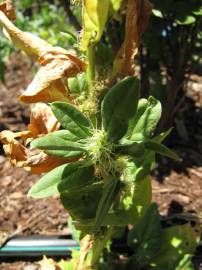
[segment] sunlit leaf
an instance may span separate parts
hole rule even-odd
[[[161,11],[156,9],[152,9],[152,13],[155,17],[162,18],[163,18],[163,15]]]
[[[86,51],[90,44],[91,45],[99,41],[102,35],[108,16],[108,12],[109,8],[110,0],[105,0],[101,1],[97,0],[92,1],[90,0],[84,0],[83,3],[83,24],[84,28],[81,43],[81,49]]]
[[[140,133],[141,134],[146,138],[150,138],[152,136],[159,121],[161,116],[161,111],[162,111],[160,102],[154,98],[150,96],[146,103],[144,100],[139,108],[138,112],[130,122],[129,125],[130,134],[129,137],[131,140],[135,140],[136,134]]]
[[[121,7],[123,0],[110,0],[111,5],[114,11],[117,12]]]
[[[52,110],[58,120],[64,128],[68,130],[72,133],[81,138],[85,138],[89,136],[90,134],[90,130],[92,126],[91,122],[85,117],[85,115],[80,112],[75,106],[62,102],[55,102],[51,104],[51,106]]]
[[[194,253],[200,239],[200,229],[198,225],[193,227],[189,224],[184,224],[186,225],[175,226],[165,229],[162,234],[162,244],[157,255],[151,260],[152,269],[159,270],[165,269],[170,270],[176,269],[176,268],[180,263],[183,259],[185,255],[190,254],[190,255]]]
[[[71,163],[69,164],[65,164],[54,169],[41,178],[29,191],[28,196],[30,196],[36,198],[43,198],[54,195],[54,194],[58,193],[58,184],[62,181],[63,181],[68,177],[77,171],[80,165],[79,163]]]
[[[187,25],[195,23],[196,19],[195,17],[191,16],[187,16],[186,18],[179,20],[181,19],[176,20],[176,23],[179,25]]]
[[[126,132],[128,128],[128,124],[129,120],[133,117],[136,111],[139,94],[139,81],[133,77],[127,77],[118,83],[109,90],[104,99],[102,105],[101,114],[102,112],[102,123],[104,128],[107,133],[109,140],[113,142],[119,140]]]

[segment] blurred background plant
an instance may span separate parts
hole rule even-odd
[[[142,96],[146,97],[149,95],[153,95],[161,101],[164,109],[159,129],[161,130],[171,126],[173,124],[174,118],[177,112],[183,104],[187,88],[187,82],[189,81],[191,73],[202,74],[202,63],[201,59],[202,53],[201,47],[202,41],[202,1],[183,0],[185,1],[167,0],[163,1],[153,0],[153,15],[150,22],[149,27],[144,36],[144,43],[142,44],[139,62],[140,63],[142,88],[141,90]]]

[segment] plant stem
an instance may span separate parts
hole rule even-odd
[[[112,235],[113,231],[113,227],[111,226],[108,228],[106,228],[106,232],[101,237],[99,236],[96,237],[93,244],[92,251],[93,255],[92,256],[91,265],[94,267],[99,261],[101,254],[107,243],[110,239]]]
[[[89,46],[89,47],[87,51],[88,62],[87,77],[88,82],[89,86],[89,89],[91,89],[93,85],[93,83],[95,79],[95,49],[94,45],[93,45]]]

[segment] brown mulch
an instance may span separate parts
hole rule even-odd
[[[174,162],[164,158],[159,159],[159,166],[153,173],[153,200],[159,204],[161,213],[165,215],[169,213],[185,211],[194,211],[198,213],[202,213],[202,106],[202,79],[197,76],[193,76],[189,86],[187,107],[183,109],[183,115],[185,115],[185,119],[177,118],[176,125],[179,132],[174,131],[169,141],[169,145],[178,153],[181,158],[182,162]],[[67,225],[67,214],[60,204],[58,196],[42,200],[35,200],[27,197],[27,193],[29,189],[40,177],[29,173],[23,170],[12,167],[6,159],[0,146],[0,241],[2,231],[8,236],[19,234],[23,234],[27,235],[36,234],[64,234],[68,232]],[[9,129],[13,131],[25,130],[29,119],[29,106],[19,103],[18,98],[19,95],[31,80],[32,74],[31,70],[32,64],[27,60],[21,54],[15,53],[11,57],[6,69],[5,83],[0,83],[0,131],[4,129]],[[36,270],[37,266],[33,263],[21,262],[14,263],[0,263],[0,270]]]

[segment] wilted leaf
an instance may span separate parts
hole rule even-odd
[[[52,112],[51,108],[45,104],[41,103],[37,103],[32,109],[31,111],[30,118],[30,123],[28,126],[28,130],[32,133],[32,137],[35,138],[39,135],[43,135],[47,134],[51,132],[57,131],[59,129],[60,125]]]
[[[81,240],[80,244],[81,248],[80,249],[80,255],[78,260],[77,265],[75,269],[80,270],[84,270],[85,263],[89,263],[87,262],[86,261],[86,260],[90,250],[91,250],[94,240],[92,236],[91,235],[87,235]],[[87,268],[89,268],[88,266]]]
[[[30,171],[33,173],[42,173],[47,172],[60,165],[69,162],[74,161],[71,159],[66,159],[57,157],[49,156],[43,152],[41,151],[31,151],[16,140],[16,134],[19,138],[20,136],[20,132],[18,133],[14,133],[10,131],[4,131],[0,133],[0,140],[3,144],[3,148],[11,163],[13,165],[17,167],[22,167],[26,170]]]
[[[27,89],[20,98],[23,102],[32,103],[41,101],[45,102],[60,101],[68,101],[69,97],[66,84],[61,78],[69,78],[86,69],[86,64],[75,56],[68,53],[65,49],[58,47],[54,47],[38,37],[30,33],[24,32],[17,28],[6,16],[1,10],[0,12],[0,23],[3,27],[13,44],[35,59],[37,59],[42,66],[36,75],[33,81]]]
[[[0,10],[4,12],[10,20],[14,20],[16,19],[15,14],[14,5],[13,0],[4,0],[0,5]]]
[[[41,266],[40,267],[39,270],[58,270],[61,268],[57,267],[57,266],[56,262],[52,259],[48,259],[45,255],[42,260],[37,263]]]
[[[14,133],[10,131],[4,131],[0,133],[0,139],[3,144],[3,147],[6,154],[9,158],[12,165],[19,167],[22,167],[29,171],[32,171],[32,173],[42,173],[47,172],[60,165],[68,162],[75,161],[75,159],[69,158],[58,158],[60,157],[49,156],[45,153],[41,151],[31,150],[25,147],[27,143],[31,141],[32,139],[58,129],[59,125],[50,108],[50,107],[44,104],[38,104],[34,108],[31,113],[31,118],[29,126],[29,131],[26,131]],[[24,141],[24,145],[17,140],[18,137]]]
[[[81,44],[81,49],[86,51],[90,44],[93,44],[99,41],[102,35],[108,16],[108,12],[109,8],[110,0],[103,0],[101,1],[97,0],[91,1],[93,0],[84,0],[83,3],[83,23],[84,27],[82,39]]]
[[[144,32],[148,24],[151,12],[152,12],[152,7],[151,3],[147,0],[128,0],[126,13],[125,36],[125,40],[117,55],[115,59],[114,65],[116,69],[113,72],[113,77],[118,75],[122,77],[128,76],[130,75],[134,75],[134,58],[137,54],[143,32]]]
[[[0,141],[2,142],[4,150],[10,161],[12,165],[21,167],[21,164],[26,161],[28,156],[29,156],[29,150],[21,144],[15,139],[15,134],[12,132],[7,130],[0,132]]]

